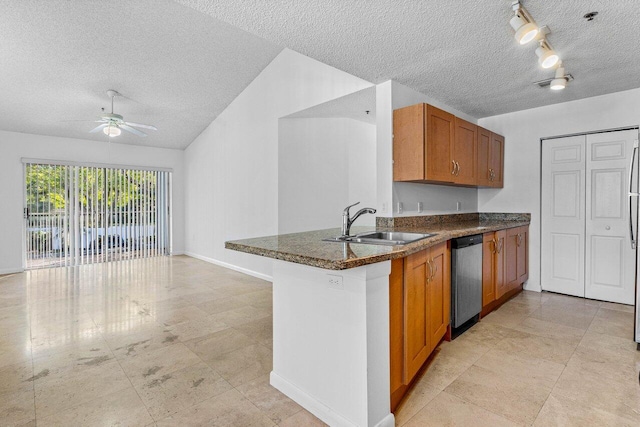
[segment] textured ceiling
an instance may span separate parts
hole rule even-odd
[[[548,25],[552,30],[549,40],[564,60],[567,72],[576,78],[564,91],[556,92],[534,86],[532,82],[552,77],[554,72],[537,67],[534,45],[518,46],[508,22],[512,15],[511,0],[478,1],[474,0],[439,1],[393,0],[284,0],[276,1],[254,0],[175,0],[280,45],[285,46],[374,83],[392,79],[413,88],[477,118],[640,87],[640,26],[637,21],[640,14],[640,0],[531,0],[522,2],[540,25]],[[592,11],[600,12],[593,22],[588,22],[581,16]]]
[[[281,50],[279,46],[204,14],[169,0],[108,1],[86,0],[79,1],[61,0],[0,0],[0,94],[0,129],[4,130],[87,139],[104,140],[109,138],[102,133],[88,134],[95,125],[71,120],[92,120],[101,113],[100,107],[110,108],[106,89],[116,89],[127,98],[115,98],[115,112],[124,115],[125,120],[156,125],[158,132],[150,131],[147,139],[124,133],[113,142],[183,149],[255,78]]]
[[[286,118],[348,118],[353,119],[371,124],[376,124],[376,86],[370,87],[318,105],[300,111],[284,117]]]
[[[113,142],[173,148],[185,148],[238,95],[285,46],[374,83],[394,79],[476,118],[640,87],[640,26],[636,21],[640,11],[640,0],[523,1],[540,25],[548,24],[554,32],[548,38],[564,59],[567,71],[576,79],[558,94],[531,84],[554,73],[538,68],[533,46],[518,47],[509,26],[511,0],[474,1],[358,0],[243,0],[137,0],[80,0],[0,0],[0,58],[0,129],[21,132],[106,141],[105,135],[87,133],[95,124],[76,121],[95,119],[101,107],[110,108],[105,90],[118,89],[126,98],[116,98],[115,112],[125,115],[125,120],[156,125],[160,129],[144,139],[124,133]],[[334,114],[345,105],[325,105],[313,114]],[[593,22],[586,22],[581,16],[594,9],[600,13]]]

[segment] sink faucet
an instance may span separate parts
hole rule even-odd
[[[360,202],[354,204],[346,207],[343,212],[342,216],[343,220],[342,229],[342,237],[349,237],[350,229],[354,221],[363,214],[367,213],[372,214],[376,214],[376,209],[370,208],[365,208],[361,209],[351,218],[349,214],[349,209],[354,206],[358,205]]]

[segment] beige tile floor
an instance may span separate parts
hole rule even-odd
[[[272,364],[271,283],[186,257],[174,257],[90,265],[72,269],[50,269],[0,277],[0,426],[91,426],[95,425],[162,426],[320,426],[324,424],[268,384]],[[417,426],[430,425],[640,425],[639,355],[632,340],[633,308],[549,294],[524,292],[453,342],[441,344],[430,365],[396,413],[397,425]]]

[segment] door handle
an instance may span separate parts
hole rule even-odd
[[[629,227],[630,233],[631,247],[634,251],[637,245],[636,234],[637,230],[634,230],[633,217],[632,218],[633,213],[632,202],[634,197],[638,197],[638,193],[633,193],[633,175],[636,156],[638,149],[638,144],[637,140],[634,144],[632,153],[632,157],[630,161],[629,174]],[[636,200],[636,206],[639,204]]]
[[[631,194],[629,196],[629,227],[630,233],[631,247],[634,251],[636,248],[637,242],[635,236],[633,220],[632,213],[633,215],[632,202],[634,197],[638,197],[637,195]]]
[[[633,183],[633,174],[635,162],[636,154],[638,150],[638,146],[634,145],[632,156],[630,161],[629,174],[629,194],[634,194],[632,185]]]

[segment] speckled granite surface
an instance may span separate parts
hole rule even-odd
[[[230,241],[225,243],[225,247],[229,249],[272,258],[326,269],[337,270],[347,269],[392,259],[401,258],[453,238],[527,225],[530,221],[530,214],[492,214],[481,219],[485,214],[463,214],[467,215],[477,215],[471,220],[466,217],[458,217],[456,221],[436,221],[427,225],[399,226],[387,227],[377,226],[376,230],[413,232],[420,233],[435,233],[435,236],[403,246],[390,246],[334,242],[326,242],[321,239],[339,236],[341,232],[339,228]],[[352,227],[352,235],[374,230],[374,227]],[[405,218],[426,218],[424,217],[401,217]],[[415,220],[409,224],[418,224]]]

